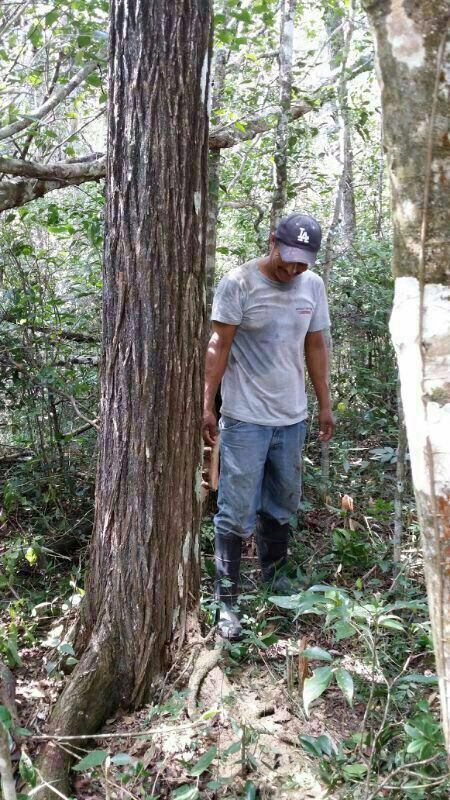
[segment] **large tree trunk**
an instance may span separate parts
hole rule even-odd
[[[395,278],[395,297],[391,328],[398,359],[413,478],[422,533],[424,560],[437,670],[439,678],[442,716],[447,747],[450,755],[450,382],[450,318],[448,210],[449,203],[448,116],[449,71],[444,62],[449,12],[448,0],[424,0],[420,3],[407,3],[402,0],[364,0],[375,32],[382,90],[384,138],[392,189],[394,240],[393,267]]]
[[[275,179],[270,219],[270,231],[274,230],[282,215],[286,204],[287,192],[288,125],[290,120],[292,81],[293,40],[294,28],[294,16],[296,0],[282,0],[281,7],[280,47],[279,56],[279,78],[280,108],[275,135],[274,174]]]
[[[152,681],[166,667],[175,633],[181,639],[188,609],[198,596],[199,544],[202,369],[205,313],[204,285],[207,178],[207,97],[209,81],[210,0],[113,0],[110,21],[110,77],[106,231],[104,278],[104,344],[95,530],[91,549],[89,573],[75,648],[80,660],[52,715],[51,731],[76,734],[95,731],[114,708],[136,706],[147,699]],[[61,752],[48,748],[43,771],[52,778],[63,765]]]

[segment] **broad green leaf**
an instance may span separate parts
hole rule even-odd
[[[309,717],[309,708],[312,702],[323,694],[324,691],[328,688],[333,676],[333,672],[330,666],[326,666],[315,669],[312,676],[313,677],[305,679],[303,693],[303,701],[305,712]]]
[[[317,738],[304,734],[299,735],[299,740],[305,750],[311,754],[320,757],[322,754],[322,749],[318,743]]]
[[[50,26],[51,25],[58,19],[60,12],[54,8],[45,15],[45,21],[46,25]]]
[[[32,736],[33,732],[29,729],[24,727],[17,726],[19,727],[14,728],[14,735],[17,736],[23,737]]]
[[[235,127],[239,130],[243,132],[245,132],[246,128],[244,124],[237,120],[234,123]]]
[[[37,777],[35,769],[30,758],[26,752],[22,749],[19,764],[19,772],[23,780],[31,786],[34,787],[36,784]]]
[[[337,683],[349,705],[352,706],[354,690],[354,686],[353,679],[350,673],[345,669],[340,667],[336,670],[335,675]]]
[[[345,621],[340,621],[333,625],[334,633],[334,638],[336,642],[349,637],[354,636],[356,632],[353,626],[349,623]]]
[[[337,751],[333,743],[329,738],[329,737],[325,735],[321,735],[316,740],[322,751],[324,753],[329,756],[331,756]]]
[[[217,752],[217,748],[215,746],[211,746],[200,758],[197,762],[189,771],[192,776],[196,777],[200,775],[208,768],[215,757]]]
[[[93,767],[100,766],[104,762],[108,755],[108,752],[104,750],[94,750],[89,753],[83,758],[75,765],[73,766],[73,770],[77,771],[81,771],[86,770]]]
[[[172,792],[172,798],[179,800],[197,800],[200,796],[197,787],[193,787],[186,784],[182,785]]]
[[[309,647],[299,653],[300,656],[304,656],[312,659],[321,660],[331,661],[332,657],[329,652],[317,646],[312,646],[314,647]]]
[[[58,648],[59,652],[73,656],[75,656],[75,653],[72,645],[71,644],[66,642],[59,645]]]
[[[1,724],[2,722],[5,727],[9,728],[11,724],[11,715],[9,711],[5,706],[1,705],[0,706],[0,722]]]
[[[438,679],[436,675],[423,675],[419,673],[412,673],[403,676],[397,680],[397,684],[412,683],[427,685],[438,685]]]
[[[392,616],[381,616],[378,621],[379,625],[385,628],[397,630],[404,631],[404,626],[396,617]]]
[[[361,762],[357,764],[347,764],[342,767],[342,771],[346,777],[358,779],[362,779],[367,772],[367,766]]]
[[[408,753],[419,753],[422,749],[422,748],[428,744],[427,740],[423,738],[419,738],[411,741],[408,745],[406,751]]]
[[[225,756],[233,754],[241,750],[242,746],[242,744],[241,740],[238,740],[234,742],[229,746],[222,752],[222,756]]]

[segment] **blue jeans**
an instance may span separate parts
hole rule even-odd
[[[293,425],[274,427],[244,422],[223,415],[218,423],[221,432],[220,449],[220,472],[218,498],[218,511],[214,519],[216,532],[228,537],[236,535],[244,539],[250,537],[255,527],[256,514],[261,512],[283,524],[287,523],[291,515],[297,511],[301,495],[301,454],[306,432],[306,420]]]

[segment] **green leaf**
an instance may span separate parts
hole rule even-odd
[[[33,787],[36,785],[37,777],[35,769],[30,758],[26,752],[22,749],[19,764],[19,772],[23,780],[31,786]]]
[[[246,129],[245,125],[238,120],[237,119],[234,123],[235,127],[239,130],[245,133]]]
[[[396,617],[392,616],[380,616],[378,623],[379,625],[385,628],[397,630],[404,631],[404,627],[400,621]]]
[[[322,749],[318,743],[317,738],[304,734],[299,735],[299,740],[305,750],[311,754],[315,756],[322,757]]]
[[[256,788],[255,784],[251,781],[247,781],[244,787],[244,791],[243,800],[255,800],[256,796]]]
[[[197,800],[200,796],[197,787],[192,787],[187,784],[183,784],[183,785],[177,788],[172,794],[172,798],[179,800]]]
[[[309,647],[299,653],[300,656],[304,656],[312,659],[321,660],[331,661],[332,657],[329,652],[319,647],[312,646],[314,647]]]
[[[25,553],[25,558],[30,565],[31,566],[33,566],[36,562],[38,557],[36,552],[33,547],[30,546]]]
[[[406,751],[408,753],[420,753],[423,747],[427,745],[428,741],[423,738],[419,738],[411,741],[408,745]]]
[[[215,757],[217,752],[217,748],[215,746],[211,746],[200,758],[198,761],[189,771],[192,776],[196,777],[200,775],[208,768]]]
[[[73,656],[75,656],[75,653],[73,647],[70,643],[62,643],[58,648],[59,652]]]
[[[104,750],[94,750],[89,753],[83,758],[75,765],[73,766],[73,770],[78,771],[82,771],[93,767],[100,766],[105,760],[108,755],[108,752]]]
[[[211,708],[213,709],[209,709],[202,714],[202,719],[207,720],[215,716],[219,713],[217,708]]]
[[[24,727],[17,726],[14,730],[14,735],[22,737],[32,736],[33,732],[29,729]]]
[[[90,85],[95,87],[99,87],[103,84],[102,83],[100,76],[95,73],[91,73],[93,74],[88,75],[86,79],[86,82]]]
[[[413,683],[427,685],[438,685],[438,679],[436,675],[425,675],[418,673],[412,673],[402,676],[397,682],[397,684],[406,683]]]
[[[241,740],[237,740],[230,745],[222,752],[222,756],[225,757],[225,756],[233,754],[241,750],[242,746],[242,744]]]
[[[309,708],[312,702],[323,694],[324,691],[328,688],[333,676],[333,672],[330,666],[326,666],[324,667],[320,667],[314,670],[312,677],[305,679],[303,693],[303,702],[306,715],[309,716]]]
[[[323,753],[331,757],[336,751],[336,749],[329,737],[325,735],[320,735],[322,736],[317,737],[317,743],[320,747]]]
[[[357,764],[348,764],[343,766],[342,769],[343,774],[348,778],[362,779],[367,771],[367,766],[361,762]]]
[[[338,668],[335,673],[337,683],[349,705],[352,706],[354,690],[354,686],[353,679],[351,675],[346,669],[342,668]]]
[[[112,764],[121,765],[126,765],[135,763],[135,761],[129,754],[125,753],[117,753],[116,755],[112,756],[110,760]]]
[[[11,724],[11,715],[9,711],[5,706],[1,705],[0,706],[0,723],[4,723],[2,724],[7,728],[9,728]]]
[[[45,16],[45,21],[46,25],[50,26],[51,25],[58,19],[60,12],[56,9],[52,9],[52,10],[48,12]]]
[[[333,626],[334,630],[334,638],[336,642],[349,637],[355,635],[356,632],[353,626],[349,623],[345,621],[339,621]]]

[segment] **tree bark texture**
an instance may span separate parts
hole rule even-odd
[[[292,83],[293,39],[294,29],[294,16],[296,0],[282,0],[281,7],[280,47],[279,56],[279,88],[280,108],[275,135],[274,172],[274,186],[270,222],[270,231],[274,230],[282,215],[286,204],[287,194],[287,187],[288,131],[290,118]]]
[[[450,756],[450,371],[450,293],[448,217],[449,198],[448,114],[449,64],[445,64],[449,14],[448,0],[423,0],[420,4],[403,0],[364,1],[376,36],[382,97],[384,138],[391,183],[393,208],[395,296],[391,330],[398,359],[413,478],[421,527],[425,570],[440,692],[442,717],[447,748]]]
[[[96,517],[85,596],[75,646],[80,661],[58,702],[51,720],[51,731],[76,734],[95,731],[115,707],[135,707],[147,699],[153,679],[166,667],[175,635],[181,640],[188,610],[197,599],[199,578],[199,525],[201,505],[201,419],[205,309],[204,298],[207,184],[207,102],[209,86],[210,0],[113,0],[110,15],[110,56],[106,231],[104,267],[103,357]],[[49,747],[45,760],[46,775],[61,771],[62,754]]]
[[[396,469],[396,488],[394,502],[394,522],[393,545],[393,553],[394,570],[397,574],[401,567],[401,558],[403,534],[403,505],[405,490],[406,456],[407,456],[407,437],[401,393],[400,383],[398,383],[397,392],[398,426],[398,439]]]
[[[217,148],[210,148],[208,162],[208,210],[206,256],[206,293],[207,315],[209,320],[213,300],[216,257],[217,229],[219,210],[221,150]],[[220,107],[225,83],[226,68],[229,52],[224,48],[220,48],[216,54],[215,62],[212,106],[213,110]]]
[[[351,121],[348,103],[348,60],[354,25],[353,20],[353,3],[351,3],[347,19],[347,27],[345,31],[342,27],[342,16],[335,10],[328,10],[325,20],[327,31],[330,36],[330,42],[331,64],[332,68],[339,68],[339,74],[337,80],[337,101],[335,107],[335,114],[336,122],[339,133],[339,157],[342,169],[337,195],[340,199],[340,211],[342,223],[342,238],[346,247],[350,246],[354,237],[356,226],[356,217],[354,193],[353,166],[353,155]]]

